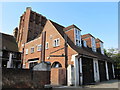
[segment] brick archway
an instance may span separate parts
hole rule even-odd
[[[57,62],[54,62],[51,67],[52,68],[62,68],[62,67],[61,63]]]

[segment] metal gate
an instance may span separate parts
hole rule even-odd
[[[100,80],[101,81],[103,81],[107,80],[106,77],[106,70],[105,65],[105,61],[98,61],[99,67]]]
[[[83,84],[86,85],[84,84],[89,84],[94,82],[94,78],[93,65],[93,60],[88,58],[82,58],[82,63],[83,77]]]

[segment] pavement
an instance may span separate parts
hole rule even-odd
[[[87,85],[84,87],[89,88],[120,88],[120,81],[118,80],[107,80],[109,81],[105,81],[97,83],[94,85]]]
[[[110,80],[106,81],[100,82],[93,84],[95,85],[91,85],[77,86],[55,86],[52,88],[119,88],[120,90],[120,81],[118,80]]]

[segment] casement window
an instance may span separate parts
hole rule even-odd
[[[95,53],[96,51],[96,47],[95,38],[91,37],[91,39],[92,49]]]
[[[87,47],[87,44],[85,40],[83,40],[83,43],[84,47]]]
[[[26,49],[25,52],[25,54],[28,54],[28,49]]]
[[[42,46],[41,44],[37,46],[37,51],[41,51],[41,47],[42,49],[41,45]]]
[[[46,49],[50,48],[49,47],[49,45],[47,41],[46,43]]]
[[[101,54],[105,55],[104,54],[104,52],[103,43],[100,42]]]
[[[34,47],[31,47],[31,53],[34,53]]]
[[[0,53],[1,58],[3,53],[1,50]]]
[[[30,61],[29,64],[29,68],[33,68],[34,66],[38,64],[38,62],[36,61]]]
[[[58,38],[53,41],[53,46],[55,47],[60,46],[60,39]]]
[[[80,46],[81,46],[81,34],[80,30],[79,30],[75,28],[75,45]]]

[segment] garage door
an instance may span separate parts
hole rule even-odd
[[[113,75],[112,64],[111,62],[106,63],[108,64],[108,67],[109,79],[113,79]]]
[[[105,62],[103,61],[98,61],[99,67],[100,80],[101,81],[103,81],[107,80],[106,77],[106,73]]]
[[[82,58],[82,63],[83,77],[83,84],[90,84],[94,82],[94,78],[93,65],[93,60],[88,58]]]

